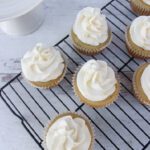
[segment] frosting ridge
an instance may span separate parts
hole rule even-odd
[[[143,2],[149,5],[150,5],[150,0],[143,0]]]
[[[73,120],[72,116],[65,116],[59,119],[50,127],[46,136],[46,145],[48,149],[49,150],[88,150],[90,146],[91,142],[91,136],[88,128],[85,122],[82,118],[74,118]]]
[[[132,23],[130,27],[130,35],[133,42],[138,46],[144,49],[145,50],[149,50],[150,52],[150,16],[139,16],[141,17],[137,17]]]
[[[90,60],[84,64],[79,71],[77,75],[77,86],[82,95],[86,98],[92,101],[99,101],[104,100],[115,92],[117,80],[116,80],[114,71],[108,66],[106,62],[98,60]]]
[[[23,58],[22,57],[21,62],[22,70],[23,74],[28,80],[36,82],[45,82],[56,79],[57,78],[61,75],[63,71],[65,66],[64,64],[64,60],[60,52],[53,47],[49,48],[45,48],[42,44],[38,43],[31,51],[27,51]]]
[[[108,38],[108,27],[105,15],[101,14],[101,12],[99,8],[85,7],[87,8],[82,9],[78,14],[76,18],[75,22],[73,26],[73,31],[82,42],[93,46],[98,46],[100,44],[105,42]]]
[[[148,65],[143,72],[141,78],[141,85],[143,90],[145,94],[148,98],[150,101],[150,65]]]

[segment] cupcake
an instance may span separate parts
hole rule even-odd
[[[87,55],[92,55],[96,54],[100,52],[110,44],[112,38],[112,34],[110,29],[108,26],[106,18],[103,14],[102,15],[99,8],[95,8],[87,7],[80,11],[77,16],[71,32],[71,34],[72,40],[76,50],[80,53]]]
[[[142,16],[138,17],[131,23],[130,28],[129,26],[126,32],[126,42],[127,48],[129,52],[133,57],[142,58],[150,58],[150,16]]]
[[[46,129],[44,140],[44,146],[45,150],[92,150],[93,148],[93,144],[94,138],[93,129],[90,122],[85,118],[75,113],[67,112],[69,113],[65,113],[58,116],[52,121],[49,123],[47,128]]]
[[[141,65],[134,74],[133,81],[133,87],[135,95],[140,102],[147,105],[150,105],[150,63],[146,63],[142,65]]]
[[[146,16],[150,15],[150,0],[130,0],[131,7],[134,12],[139,15],[146,15]]]
[[[33,50],[28,51],[21,60],[22,73],[26,80],[32,85],[36,87],[43,88],[50,88],[55,86],[59,84],[59,83],[63,78],[66,72],[67,65],[64,57],[60,52],[53,47],[49,48],[45,48],[42,44],[37,44],[33,49]]]
[[[80,101],[92,107],[97,108],[99,107],[100,108],[104,107],[112,103],[118,98],[119,93],[120,89],[120,85],[118,80],[116,79],[114,71],[108,66],[106,62],[98,60],[90,60],[87,62],[78,69],[73,78],[73,86],[76,96],[79,97]]]

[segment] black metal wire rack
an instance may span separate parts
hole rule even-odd
[[[84,56],[76,52],[73,47],[70,39],[69,35],[68,35],[54,46],[64,52],[68,57],[70,62],[68,67],[68,71],[63,82],[59,86],[52,89],[46,90],[39,89],[33,88],[25,82],[22,78],[21,73],[16,76],[4,86],[2,87],[0,92],[2,99],[14,115],[20,119],[21,123],[24,127],[41,149],[43,149],[42,142],[43,129],[46,123],[52,118],[58,114],[62,112],[69,111],[75,111],[84,115],[90,119],[95,129],[96,137],[95,148],[93,149],[98,150],[102,149],[113,150],[117,149],[126,150],[133,149],[138,150],[145,149],[150,150],[150,107],[145,106],[139,103],[134,97],[131,84],[132,80],[133,73],[140,64],[147,60],[138,60],[130,56],[127,52],[125,45],[124,33],[126,28],[136,16],[130,9],[129,4],[127,0],[111,0],[107,5],[102,8],[104,14],[106,14],[108,21],[111,26],[113,33],[113,40],[110,46],[100,54],[96,56]],[[78,65],[85,62],[92,58],[97,59],[101,59],[107,61],[111,67],[119,73],[122,87],[122,91],[120,94],[118,101],[108,107],[101,109],[93,109],[79,102],[75,96],[72,89],[71,82],[72,75],[74,71]]]

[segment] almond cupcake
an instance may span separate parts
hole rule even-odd
[[[105,15],[101,14],[101,12],[99,8],[96,8],[88,7],[83,9],[78,13],[78,15],[77,16],[71,32],[71,34],[72,40],[76,50],[80,53],[87,55],[92,55],[96,54],[100,52],[110,44],[112,37],[111,29],[108,26],[107,21]]]
[[[109,67],[106,62],[98,60],[90,60],[87,62],[78,69],[73,78],[73,86],[76,96],[79,97],[80,101],[92,107],[97,108],[101,108],[106,106],[114,102],[118,97],[120,89],[120,85],[119,82],[115,76],[115,74],[112,68]]]
[[[134,12],[139,15],[148,15],[146,16],[150,15],[150,0],[130,0],[131,7]]]
[[[75,113],[68,112],[60,115],[59,115],[53,120],[49,123],[45,133],[44,140],[44,149],[47,150],[93,150],[94,134],[93,129],[89,120]]]
[[[64,56],[57,50],[53,47],[49,48],[44,47],[42,44],[37,44],[33,49],[33,50],[27,52],[21,60],[22,73],[26,80],[33,86],[41,88],[50,88],[55,86],[59,84],[59,83],[63,78],[66,72],[67,66]]]
[[[138,17],[132,22],[130,28],[129,26],[126,32],[126,42],[127,48],[129,52],[133,57],[142,58],[150,58],[150,16],[142,16]]]
[[[150,105],[150,63],[146,63],[142,65],[141,65],[134,74],[133,83],[133,87],[135,95],[140,102],[147,105]]]

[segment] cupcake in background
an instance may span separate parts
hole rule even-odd
[[[94,132],[93,127],[92,127],[90,122],[87,118],[83,117],[76,113],[69,112],[58,115],[55,119],[54,119],[50,122],[46,128],[44,140],[44,149],[47,150],[93,150],[94,136]]]
[[[87,55],[92,55],[96,54],[100,52],[110,44],[112,37],[111,29],[108,26],[107,21],[105,15],[101,14],[101,10],[98,8],[87,7],[87,8],[82,9],[78,14],[77,16],[71,32],[71,36],[72,38],[73,44],[78,52]]]
[[[101,108],[106,106],[112,103],[116,100],[117,100],[120,90],[120,85],[118,80],[115,76],[115,73],[112,68],[109,67],[105,61],[95,60],[90,60],[83,65],[80,68],[75,74],[73,78],[73,85],[74,91],[76,95],[80,100],[82,102],[92,107],[97,108]]]
[[[150,0],[130,0],[131,7],[134,12],[139,15],[148,15],[146,16],[150,15]]]
[[[150,63],[146,63],[144,64],[143,64],[138,68],[134,74],[133,83],[133,87],[135,95],[140,102],[142,103],[150,106]]]
[[[128,27],[126,34],[126,42],[127,48],[129,52],[133,57],[142,58],[150,58],[150,16],[139,16],[141,17],[137,17],[131,24],[130,27]]]
[[[64,56],[57,50],[53,47],[48,48],[39,43],[33,48],[34,49],[26,52],[26,53],[21,60],[22,73],[25,79],[32,85],[36,87],[43,88],[50,88],[58,85],[59,83],[63,78],[66,72],[67,66]]]

